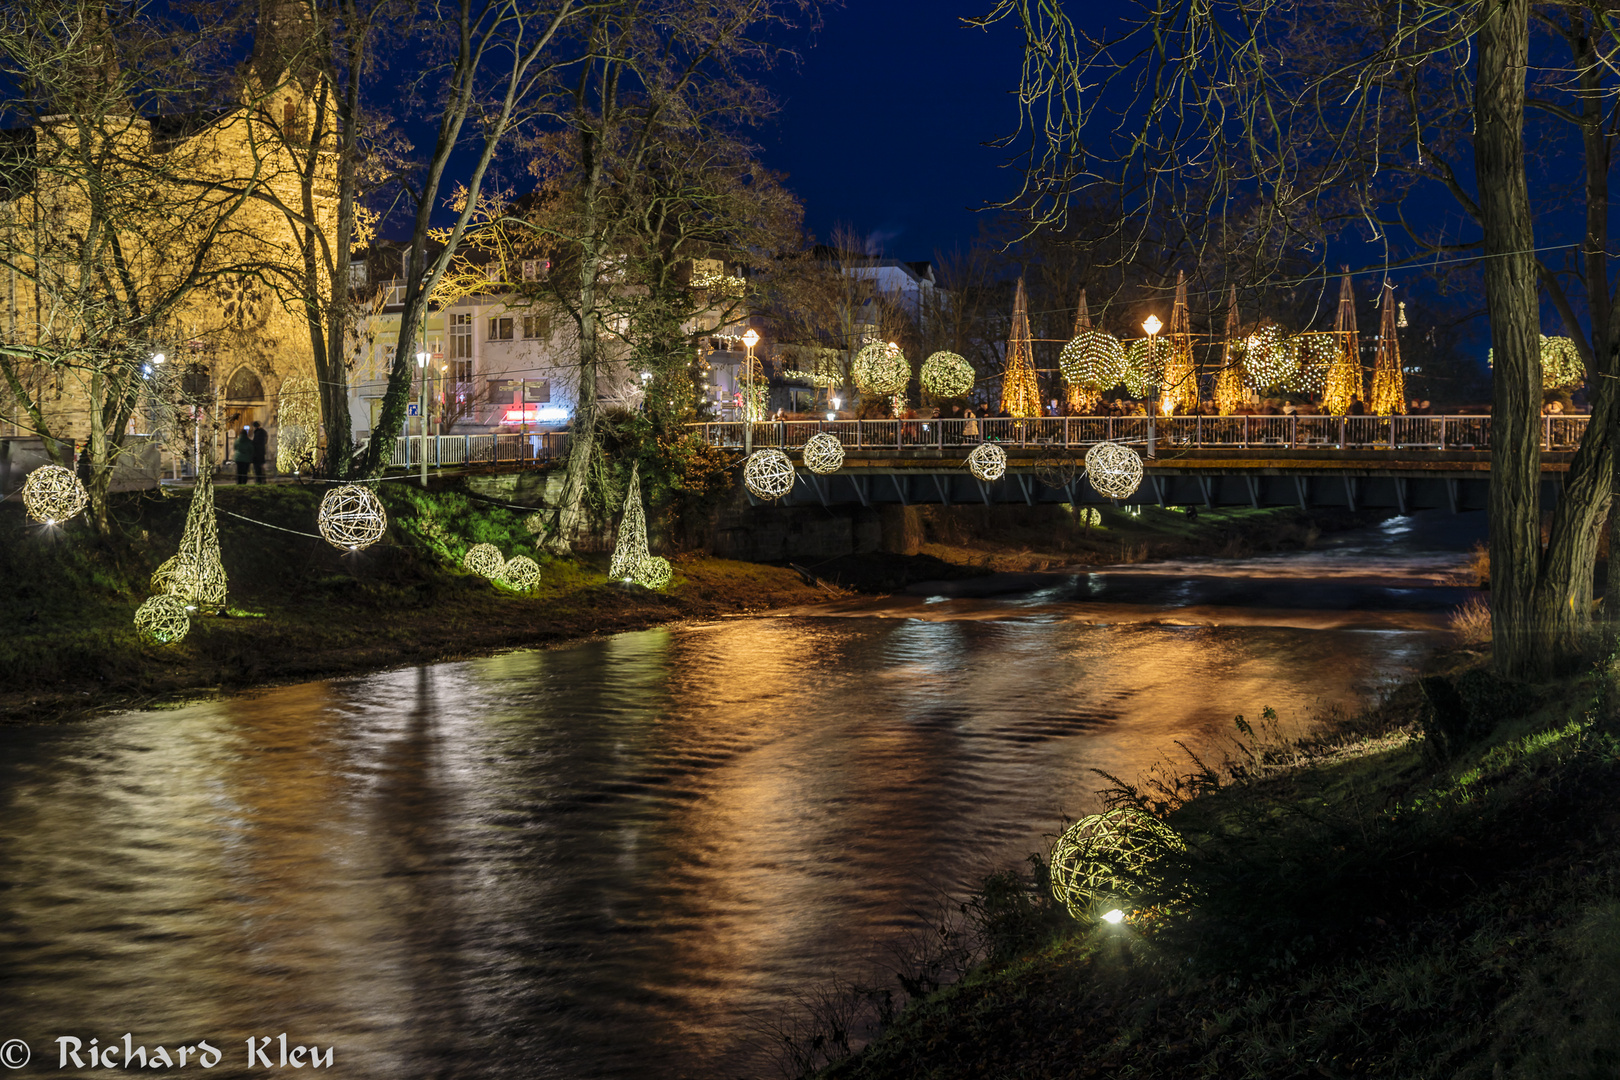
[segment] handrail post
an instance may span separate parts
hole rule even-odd
[[[1247,450],[1250,440],[1251,416],[1245,413],[1243,420],[1241,442],[1241,447]]]
[[[1338,419],[1338,448],[1342,450],[1345,449],[1346,439],[1346,418],[1341,415]]]
[[[1392,413],[1389,418],[1389,447],[1392,451],[1397,449],[1396,428],[1396,416]]]
[[[1151,458],[1156,456],[1156,434],[1155,417],[1150,413],[1147,419],[1147,457]]]

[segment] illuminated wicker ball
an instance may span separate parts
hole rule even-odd
[[[1083,329],[1061,350],[1058,363],[1066,383],[1096,392],[1106,391],[1124,381],[1127,373],[1126,353],[1118,339],[1104,331],[1093,329]]]
[[[462,561],[463,568],[469,572],[493,581],[503,580],[506,561],[500,552],[494,545],[486,543],[477,543],[467,550]]]
[[[336,547],[353,551],[367,548],[381,539],[386,529],[388,515],[374,491],[359,485],[345,485],[328,491],[323,498],[318,511],[318,527],[322,537]]]
[[[845,457],[845,453],[841,443],[833,434],[822,432],[814,435],[806,441],[802,451],[803,464],[813,472],[822,475],[834,473],[842,466]]]
[[[1087,476],[1094,489],[1106,497],[1117,499],[1128,497],[1137,490],[1143,477],[1143,461],[1132,449],[1113,443],[1103,442],[1092,446],[1087,452],[1085,460]]]
[[[183,552],[164,561],[154,572],[150,579],[150,586],[155,593],[171,596],[201,608],[213,610],[223,607],[227,599],[228,581],[223,565],[215,558],[201,557]]]
[[[661,590],[671,582],[673,574],[672,567],[666,558],[650,555],[640,561],[633,576],[637,583],[650,590]]]
[[[1154,866],[1166,854],[1186,850],[1177,832],[1142,810],[1126,807],[1080,819],[1061,836],[1052,850],[1050,869],[1053,894],[1075,918],[1088,922],[1101,913],[1099,909],[1116,907],[1154,887],[1161,880]]]
[[[1007,460],[1006,453],[1001,447],[989,442],[984,442],[975,447],[967,459],[968,466],[973,475],[981,481],[995,481],[1005,474]]]
[[[1079,518],[1082,524],[1088,527],[1100,526],[1101,522],[1101,516],[1099,511],[1093,507],[1085,507],[1080,510],[1079,514]]]
[[[1155,390],[1163,383],[1166,363],[1170,357],[1171,345],[1162,335],[1133,341],[1126,351],[1127,363],[1122,381],[1126,390],[1132,397],[1141,398],[1152,396]]]
[[[794,467],[785,453],[777,449],[764,449],[754,452],[749,458],[744,469],[744,482],[750,492],[760,499],[773,500],[786,496],[792,489],[796,478]]]
[[[1243,340],[1240,350],[1243,368],[1249,385],[1256,390],[1263,390],[1288,383],[1295,374],[1300,357],[1296,350],[1289,348],[1283,329],[1273,323],[1260,328]]]
[[[923,363],[920,373],[920,385],[928,392],[940,397],[957,397],[967,394],[974,386],[975,374],[970,363],[960,355],[949,351],[938,351],[929,356]]]
[[[864,393],[879,395],[892,395],[904,390],[910,379],[910,367],[903,352],[893,344],[879,342],[864,347],[857,355],[852,366],[852,374],[857,387]]]
[[[190,630],[190,618],[185,602],[178,597],[169,595],[153,596],[141,604],[135,613],[134,624],[138,633],[147,640],[160,644],[174,643],[183,639]]]
[[[515,591],[527,592],[535,588],[540,579],[540,567],[533,559],[526,556],[519,555],[505,562],[500,579],[505,586]]]
[[[1339,352],[1338,336],[1332,333],[1315,332],[1298,334],[1288,339],[1286,346],[1292,354],[1293,370],[1287,381],[1287,387],[1298,392],[1319,393],[1325,388],[1328,373]]]
[[[38,522],[49,525],[63,524],[83,511],[88,502],[88,494],[84,486],[70,469],[54,465],[47,465],[34,470],[28,476],[23,486],[23,503],[28,516]]]
[[[523,522],[525,529],[532,534],[539,535],[545,531],[546,523],[544,515],[537,511],[524,516]]]

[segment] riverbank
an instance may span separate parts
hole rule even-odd
[[[1102,511],[1100,524],[1057,533],[1048,521],[1033,538],[1011,517],[1004,541],[978,534],[910,555],[882,553],[848,557],[809,568],[832,589],[790,568],[699,557],[677,559],[671,587],[656,593],[608,580],[602,553],[557,559],[537,550],[522,511],[457,490],[380,484],[391,522],[385,541],[363,552],[344,555],[313,535],[320,486],[223,486],[216,493],[221,554],[230,582],[230,602],[223,615],[196,619],[185,641],[164,647],[141,641],[132,628],[133,611],[150,594],[149,575],[176,549],[189,503],[189,491],[131,493],[114,501],[121,538],[99,542],[81,520],[51,530],[26,521],[15,499],[0,505],[0,574],[9,584],[0,601],[0,718],[13,723],[57,722],[111,709],[143,707],[190,697],[560,643],[665,623],[819,605],[846,588],[883,594],[917,581],[976,577],[1007,570],[1178,554],[1220,554],[1313,542],[1323,523],[1292,510],[1208,512],[1197,519],[1158,508]],[[517,595],[459,569],[460,557],[475,542],[493,543],[506,558],[527,554],[541,564],[540,584],[531,594]]]
[[[1237,725],[1223,765],[1191,762],[1137,785],[1113,784],[1113,804],[1145,809],[1170,826],[1185,845],[1134,876],[1125,923],[1078,922],[1052,900],[1044,865],[994,878],[969,906],[989,960],[957,983],[907,1008],[864,1052],[827,1070],[827,1080],[978,1077],[1274,1077],[1525,1078],[1610,1076],[1620,1058],[1620,813],[1611,796],[1620,780],[1620,733],[1613,696],[1596,676],[1524,689],[1500,684],[1484,670],[1478,653],[1438,658],[1426,684],[1406,683],[1378,706],[1303,746],[1284,741],[1263,721]]]

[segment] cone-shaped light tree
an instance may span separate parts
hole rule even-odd
[[[1246,394],[1241,366],[1234,354],[1234,342],[1239,332],[1239,316],[1236,288],[1234,284],[1230,292],[1221,367],[1216,376],[1214,390],[1214,401],[1220,414],[1224,416],[1232,415],[1244,399]]]
[[[1171,408],[1196,409],[1199,400],[1197,371],[1193,355],[1191,326],[1184,272],[1178,271],[1177,287],[1168,330],[1168,350],[1161,387],[1163,400]]]
[[[1381,313],[1380,330],[1376,348],[1370,403],[1370,412],[1382,416],[1405,413],[1404,379],[1397,333],[1397,321],[1393,287],[1386,280],[1380,301]]]
[[[626,492],[623,514],[619,525],[615,549],[610,564],[609,576],[620,579],[633,579],[644,561],[649,557],[644,510],[639,479],[639,462],[633,468]]]
[[[1007,415],[1017,418],[1039,417],[1042,412],[1039,386],[1032,355],[1032,337],[1029,324],[1024,279],[1020,277],[1017,283],[1012,324],[1006,351],[1006,363],[1002,389],[1001,408]]]
[[[1362,371],[1359,356],[1359,339],[1351,281],[1347,271],[1342,278],[1339,308],[1335,320],[1334,331],[1338,340],[1338,352],[1329,369],[1323,396],[1323,407],[1332,415],[1344,416],[1354,399],[1362,397],[1363,390]]]

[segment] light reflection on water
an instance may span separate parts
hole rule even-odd
[[[0,972],[0,1031],[45,1048],[57,1033],[173,1044],[209,1038],[238,1066],[249,1032],[336,1047],[342,1076],[709,1076],[741,1073],[750,1019],[831,974],[864,975],[869,958],[942,888],[956,890],[1040,847],[1060,816],[1090,809],[1096,769],[1133,777],[1176,738],[1200,741],[1270,704],[1288,718],[1359,697],[1412,664],[1429,642],[1424,634],[1078,623],[1009,605],[1016,616],[995,621],[752,619],[627,634],[567,649],[410,669],[60,727],[0,729]]]

